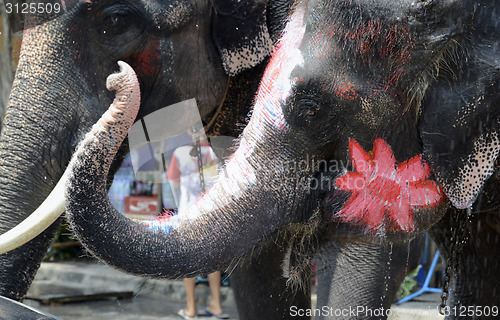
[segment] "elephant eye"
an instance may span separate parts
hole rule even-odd
[[[315,116],[317,111],[316,109],[308,109],[306,115],[306,116],[311,117]]]
[[[120,14],[113,14],[107,18],[105,22],[106,27],[112,28],[121,27],[124,25],[124,16]]]
[[[318,115],[320,111],[320,107],[319,104],[312,100],[308,99],[301,99],[299,103],[299,116],[304,119],[313,121]]]
[[[116,12],[118,13],[113,13],[103,19],[103,25],[102,23],[101,33],[105,35],[116,35],[125,32],[130,21],[130,16],[123,12]]]
[[[138,27],[142,24],[139,11],[136,7],[119,3],[105,8],[99,11],[98,16],[98,31],[101,36],[118,36],[126,33]]]
[[[92,19],[95,21],[95,26],[93,29],[96,34],[93,38],[102,50],[103,54],[110,56],[120,57],[124,57],[129,55],[139,48],[143,39],[144,31],[147,27],[145,22],[144,13],[139,6],[131,4],[117,3],[103,8],[96,8],[96,12]]]

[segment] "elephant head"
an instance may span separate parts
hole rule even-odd
[[[231,2],[222,0],[210,1],[187,0],[181,1],[113,1],[109,0],[91,1],[44,1],[45,9],[50,3],[51,13],[44,10],[26,19],[20,60],[0,138],[0,229],[2,233],[12,228],[42,203],[61,177],[79,141],[104,112],[114,96],[105,88],[105,77],[117,69],[116,61],[123,60],[130,64],[136,71],[142,97],[138,118],[180,101],[195,98],[203,121],[210,122],[218,106],[223,104],[231,79],[248,69],[259,65],[272,51],[272,41],[267,25],[278,31],[279,23],[267,23],[267,9],[286,12],[284,7],[271,7],[268,1]],[[0,295],[22,299],[55,232],[55,224],[50,230],[16,251],[0,255]]]

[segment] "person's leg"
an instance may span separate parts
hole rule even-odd
[[[210,312],[216,315],[220,315],[222,314],[222,310],[220,298],[220,291],[221,273],[219,270],[208,275],[210,291],[211,291],[211,296],[209,305],[207,308]]]
[[[186,307],[184,310],[184,314],[189,317],[195,317],[197,314],[197,309],[195,297],[195,289],[196,285],[195,278],[184,278],[184,283],[186,294],[187,301],[186,302]]]

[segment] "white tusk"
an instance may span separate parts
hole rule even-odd
[[[0,236],[0,255],[14,249],[26,243],[34,238],[41,233],[53,223],[65,210],[65,188],[70,170],[66,170],[62,177],[44,202],[27,218],[15,227]]]

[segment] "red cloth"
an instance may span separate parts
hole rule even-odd
[[[177,157],[173,156],[172,155],[172,159],[169,165],[169,167],[167,171],[167,176],[166,174],[167,179],[171,180],[175,182],[179,182],[181,173],[180,173],[178,161]]]

